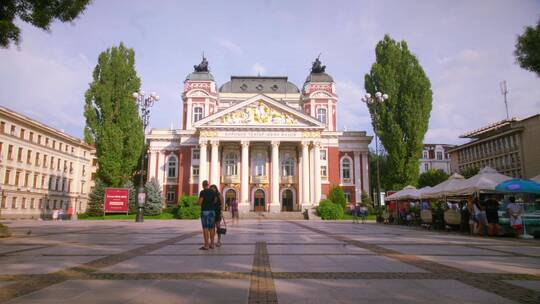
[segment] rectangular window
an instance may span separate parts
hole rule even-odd
[[[15,181],[15,186],[19,186],[20,172],[16,172]]]
[[[86,169],[85,165],[83,165],[82,170],[82,176],[86,176]]]
[[[324,149],[321,149],[320,152],[320,160],[324,160],[323,161],[327,160],[327,153],[325,152],[328,152]]]
[[[62,148],[63,144],[61,143],[59,143],[59,151],[62,151]]]
[[[31,200],[30,207],[31,209],[35,209],[36,207],[35,203],[35,199],[33,197]]]
[[[429,158],[428,153],[428,151],[423,151],[423,157],[424,159],[428,159]]]
[[[427,172],[429,169],[429,165],[430,164],[426,163],[424,165],[424,172]]]
[[[7,209],[7,200],[5,196],[2,196],[1,199],[1,205],[0,207],[3,209]]]
[[[47,168],[47,155],[44,154],[43,157],[43,167],[46,168]]]
[[[8,160],[13,160],[13,147],[14,149],[13,145],[9,145],[8,148]]]
[[[52,148],[55,149],[56,147],[56,142],[54,139],[52,142]]]
[[[17,158],[18,162],[22,162],[22,159],[23,149],[21,146],[18,150],[18,156]]]
[[[443,153],[439,151],[437,152],[436,153],[437,160],[443,160]]]
[[[41,141],[42,137],[43,136],[39,135],[37,137],[37,144],[41,145]]]
[[[27,164],[31,164],[31,156],[32,152],[33,151],[29,150],[27,152]]]
[[[22,198],[21,209],[26,209],[27,205],[26,207],[26,198]]]
[[[344,193],[346,201],[346,202],[350,202],[351,200],[351,193],[347,191],[345,192]]]
[[[36,166],[40,166],[41,162],[40,164],[40,153],[38,152],[36,152],[35,159],[35,164]]]
[[[50,161],[50,168],[53,169],[54,169],[54,158],[55,157],[51,156]]]
[[[57,160],[57,170],[60,171],[61,169],[61,160],[59,157]]]
[[[24,187],[28,187],[29,183],[29,179],[30,173],[26,173],[25,175],[24,182]]]
[[[323,166],[319,167],[321,168],[321,177],[323,178],[327,178],[327,166]]]
[[[44,175],[42,175],[41,183],[41,187],[40,188],[44,189],[45,185],[46,176]]]
[[[45,145],[48,146],[49,144],[49,139],[47,136],[45,140]]]
[[[0,124],[0,133],[4,133],[5,131],[5,125],[6,125],[4,121],[1,121]]]
[[[23,139],[25,138],[25,129],[21,128],[20,131],[20,138]]]
[[[11,171],[6,169],[4,179],[4,183],[5,185],[9,185],[10,183],[10,175]]]
[[[69,173],[73,173],[73,162],[70,162],[69,171]]]
[[[167,193],[167,202],[174,202],[175,200],[175,192],[171,191],[170,191],[168,192]]]
[[[195,160],[199,160],[200,158],[200,150],[198,149],[193,149],[192,152],[192,159]]]
[[[37,172],[36,174],[34,174],[33,184],[33,188],[37,188],[38,176]]]
[[[67,160],[64,160],[64,170],[62,170],[66,173],[68,169],[67,164]]]
[[[43,207],[43,199],[39,199],[39,209],[42,209]]]
[[[17,204],[17,197],[12,197],[12,204],[11,208],[14,209],[16,209],[18,207]]]
[[[199,174],[199,166],[197,165],[193,165],[192,168],[192,176],[196,177],[194,176],[197,176],[198,178]]]
[[[33,132],[29,132],[29,141],[32,142],[33,141],[34,133]]]
[[[16,129],[15,125],[12,125],[10,131],[10,135],[15,136]]]

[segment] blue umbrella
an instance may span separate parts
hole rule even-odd
[[[503,192],[522,193],[535,193],[540,194],[540,184],[528,179],[512,179],[500,183],[496,186],[495,190]]]

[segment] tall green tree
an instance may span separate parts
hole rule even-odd
[[[31,24],[41,29],[49,31],[51,23],[55,20],[59,20],[62,22],[70,22],[74,20],[84,11],[90,0],[2,0],[0,3],[0,47],[5,48],[9,47],[10,43],[14,42],[17,46],[20,42],[20,28],[14,24],[14,20],[18,18],[23,21]]]
[[[95,144],[98,164],[97,175],[104,183],[110,186],[120,186],[128,181],[136,168],[142,152],[144,136],[142,122],[139,116],[137,103],[132,96],[133,92],[139,91],[140,85],[140,80],[136,72],[134,64],[134,50],[125,47],[122,43],[117,47],[113,47],[101,53],[93,73],[93,80],[85,95],[85,110],[86,126],[84,130],[85,141],[90,144]]]
[[[460,171],[460,173],[463,177],[468,178],[469,178],[479,173],[480,169],[477,167],[469,167]]]
[[[523,68],[532,72],[536,73],[536,75],[540,77],[540,19],[535,27],[530,26],[526,27],[524,33],[517,38],[516,44],[516,48],[514,54],[519,65]]]
[[[373,95],[377,92],[382,92],[388,95],[389,99],[381,103],[377,102],[368,106],[372,119],[372,124],[384,147],[388,154],[388,165],[391,169],[390,188],[398,189],[409,184],[416,184],[418,177],[419,160],[421,153],[424,136],[428,128],[429,119],[432,106],[432,92],[430,82],[415,55],[411,53],[405,41],[396,42],[389,35],[385,35],[384,39],[378,43],[375,50],[376,56],[376,61],[372,66],[369,74],[365,74],[365,90]]]
[[[431,169],[419,175],[418,184],[418,188],[422,188],[428,186],[432,187],[448,179],[449,175],[443,171],[439,170]]]

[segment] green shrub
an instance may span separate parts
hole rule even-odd
[[[78,214],[78,219],[86,219],[90,217],[87,213],[81,213],[83,214]]]
[[[346,201],[345,194],[342,188],[338,186],[333,186],[329,191],[327,199],[334,203],[335,204],[337,204],[341,206],[342,210],[345,210],[346,206]]]
[[[181,195],[179,199],[178,205],[173,212],[175,218],[184,219],[199,219],[201,211],[201,207],[196,204],[198,197],[194,195],[190,196],[186,195]]]
[[[106,185],[99,179],[97,179],[93,188],[89,195],[87,211],[85,212],[90,216],[102,216],[104,212],[104,197]]]
[[[317,208],[317,212],[321,219],[326,220],[336,220],[341,219],[344,217],[344,213],[343,209],[341,205],[335,204],[333,202],[328,199],[323,199]]]

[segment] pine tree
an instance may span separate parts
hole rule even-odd
[[[128,201],[129,211],[130,214],[135,213],[137,212],[138,206],[137,196],[137,192],[132,181],[128,180],[124,185],[123,188],[127,188],[129,191],[129,197]]]
[[[432,92],[430,82],[414,54],[410,53],[406,41],[396,42],[387,35],[378,43],[375,50],[376,56],[376,61],[372,66],[370,73],[365,75],[365,90],[373,95],[377,92],[382,92],[389,95],[389,99],[381,103],[372,103],[369,107],[373,125],[388,155],[388,169],[392,172],[389,183],[391,188],[398,189],[409,184],[416,184],[419,172],[419,164],[424,136],[428,128],[429,119],[432,106]]]
[[[149,181],[145,184],[146,199],[144,207],[144,215],[159,215],[162,213],[163,205],[164,198],[163,197],[161,188],[159,182],[154,178]]]
[[[90,216],[102,216],[104,213],[104,198],[106,185],[100,180],[96,179],[94,187],[89,195],[88,204],[86,214]]]
[[[137,76],[134,65],[134,50],[125,47],[122,43],[117,47],[113,47],[101,53],[93,73],[93,81],[85,95],[85,111],[86,125],[84,131],[85,141],[90,144],[95,144],[98,164],[97,175],[104,183],[110,186],[117,187],[127,182],[137,167],[143,148],[144,137],[142,123],[138,113],[138,106],[132,94],[140,89],[140,80]]]

